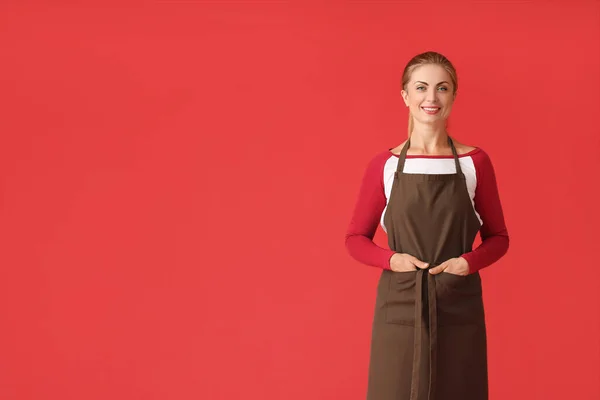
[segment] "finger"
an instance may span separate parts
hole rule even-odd
[[[428,267],[430,265],[420,260],[415,257],[413,257],[412,256],[411,261],[417,268],[424,269]]]
[[[435,275],[436,274],[440,273],[446,269],[447,268],[447,264],[445,263],[443,263],[429,270],[430,273]]]

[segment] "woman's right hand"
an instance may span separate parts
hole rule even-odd
[[[404,272],[415,271],[419,268],[424,269],[428,267],[428,263],[419,260],[415,257],[411,255],[404,253],[394,253],[390,259],[390,266],[392,271],[399,272]]]

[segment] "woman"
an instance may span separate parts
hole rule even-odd
[[[483,149],[459,143],[447,133],[446,125],[458,89],[456,71],[446,57],[434,51],[416,55],[407,65],[402,76],[402,95],[409,112],[409,139],[398,146],[377,154],[370,162],[366,170],[346,237],[346,246],[350,255],[362,263],[382,268],[377,293],[371,343],[367,400],[483,400],[488,398],[486,331],[481,282],[479,271],[501,258],[508,251],[509,239],[497,188],[494,169],[488,155]],[[390,249],[379,247],[372,240],[379,223],[386,232]],[[472,246],[478,230],[483,241],[474,251]]]

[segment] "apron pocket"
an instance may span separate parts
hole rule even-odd
[[[436,277],[436,287],[441,285],[440,292],[447,292],[448,295],[453,295],[474,296],[481,295],[482,292],[481,287],[481,281],[478,273],[471,274],[464,276],[445,272],[441,272]]]
[[[385,319],[387,323],[406,325],[410,325],[414,326],[415,322],[414,315],[415,311],[415,292],[417,271],[393,272],[390,277],[389,288],[385,304]]]
[[[442,272],[435,276],[436,284],[436,295],[438,314],[438,323],[441,325],[459,325],[483,323],[484,319],[484,313],[482,295],[482,289],[480,275],[476,273],[465,276]]]

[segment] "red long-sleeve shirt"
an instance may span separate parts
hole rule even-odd
[[[390,258],[396,252],[379,246],[372,241],[379,224],[387,234],[383,219],[383,215],[387,206],[399,157],[386,150],[373,157],[366,167],[352,216],[345,237],[345,245],[350,255],[361,263],[390,270]],[[482,148],[476,148],[470,152],[459,155],[459,161],[467,182],[468,191],[476,214],[482,225],[480,229],[481,244],[472,251],[460,255],[468,261],[470,274],[492,264],[507,252],[509,245],[509,238],[500,201],[494,169],[488,154]],[[407,155],[403,173],[427,173],[431,174],[456,173],[453,156]]]

